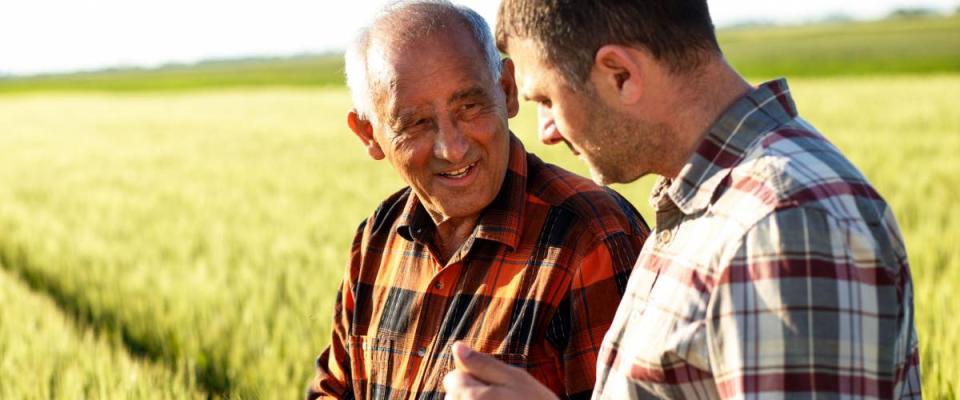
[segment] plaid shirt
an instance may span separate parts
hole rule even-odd
[[[858,170],[798,115],[784,79],[764,84],[734,104],[716,123],[675,180],[661,179],[650,199],[656,210],[655,240],[647,241],[631,277],[625,297],[603,346],[595,398],[612,399],[643,398],[919,398],[921,394],[911,278],[903,240],[889,207]]]
[[[461,248],[445,265],[438,262],[438,253],[431,240],[435,226],[417,197],[407,188],[388,198],[357,230],[348,267],[336,302],[331,343],[317,360],[317,375],[308,388],[307,398],[443,398],[442,378],[454,367],[449,347],[457,339],[531,373],[561,397],[589,397],[594,385],[598,350],[618,306],[638,253],[649,231],[638,212],[618,194],[529,155],[515,137],[511,137],[509,167],[499,194],[482,214],[474,231]]]

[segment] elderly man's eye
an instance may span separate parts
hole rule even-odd
[[[405,119],[396,124],[395,132],[403,136],[407,136],[418,133],[427,129],[433,124],[433,120],[430,118],[411,118],[409,119]]]
[[[461,119],[470,120],[480,116],[489,108],[485,106],[485,103],[477,102],[471,103],[466,103],[460,106],[458,113]]]
[[[428,118],[418,118],[412,120],[408,123],[404,125],[404,129],[422,129],[432,124],[432,119]]]
[[[435,120],[432,118],[422,118],[417,120],[408,128],[411,133],[425,132],[430,130],[435,127]]]

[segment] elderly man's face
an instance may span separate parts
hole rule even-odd
[[[454,27],[402,46],[386,46],[371,49],[369,61],[372,69],[379,67],[383,73],[380,77],[385,92],[377,102],[378,121],[373,125],[374,143],[415,192],[436,221],[476,216],[495,198],[505,177],[509,156],[509,134],[507,119],[516,115],[518,108],[511,64],[505,67],[501,81],[494,81],[479,47],[467,30]]]

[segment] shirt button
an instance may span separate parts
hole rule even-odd
[[[420,357],[424,357],[426,353],[426,348],[424,347],[420,347],[417,351],[417,355]]]
[[[433,285],[435,289],[439,290],[443,288],[443,283],[439,281],[435,282],[434,285]]]
[[[660,245],[665,245],[669,243],[672,239],[672,231],[670,230],[664,230],[658,233],[658,241]]]

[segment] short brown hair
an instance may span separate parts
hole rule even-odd
[[[597,50],[607,44],[631,45],[643,47],[659,60],[667,64],[672,72],[677,73],[692,71],[699,67],[709,55],[720,53],[706,0],[504,0],[499,8],[496,35],[498,48],[505,53],[510,38],[531,39],[536,43],[542,58],[560,71],[575,89],[582,87],[591,70]]]

